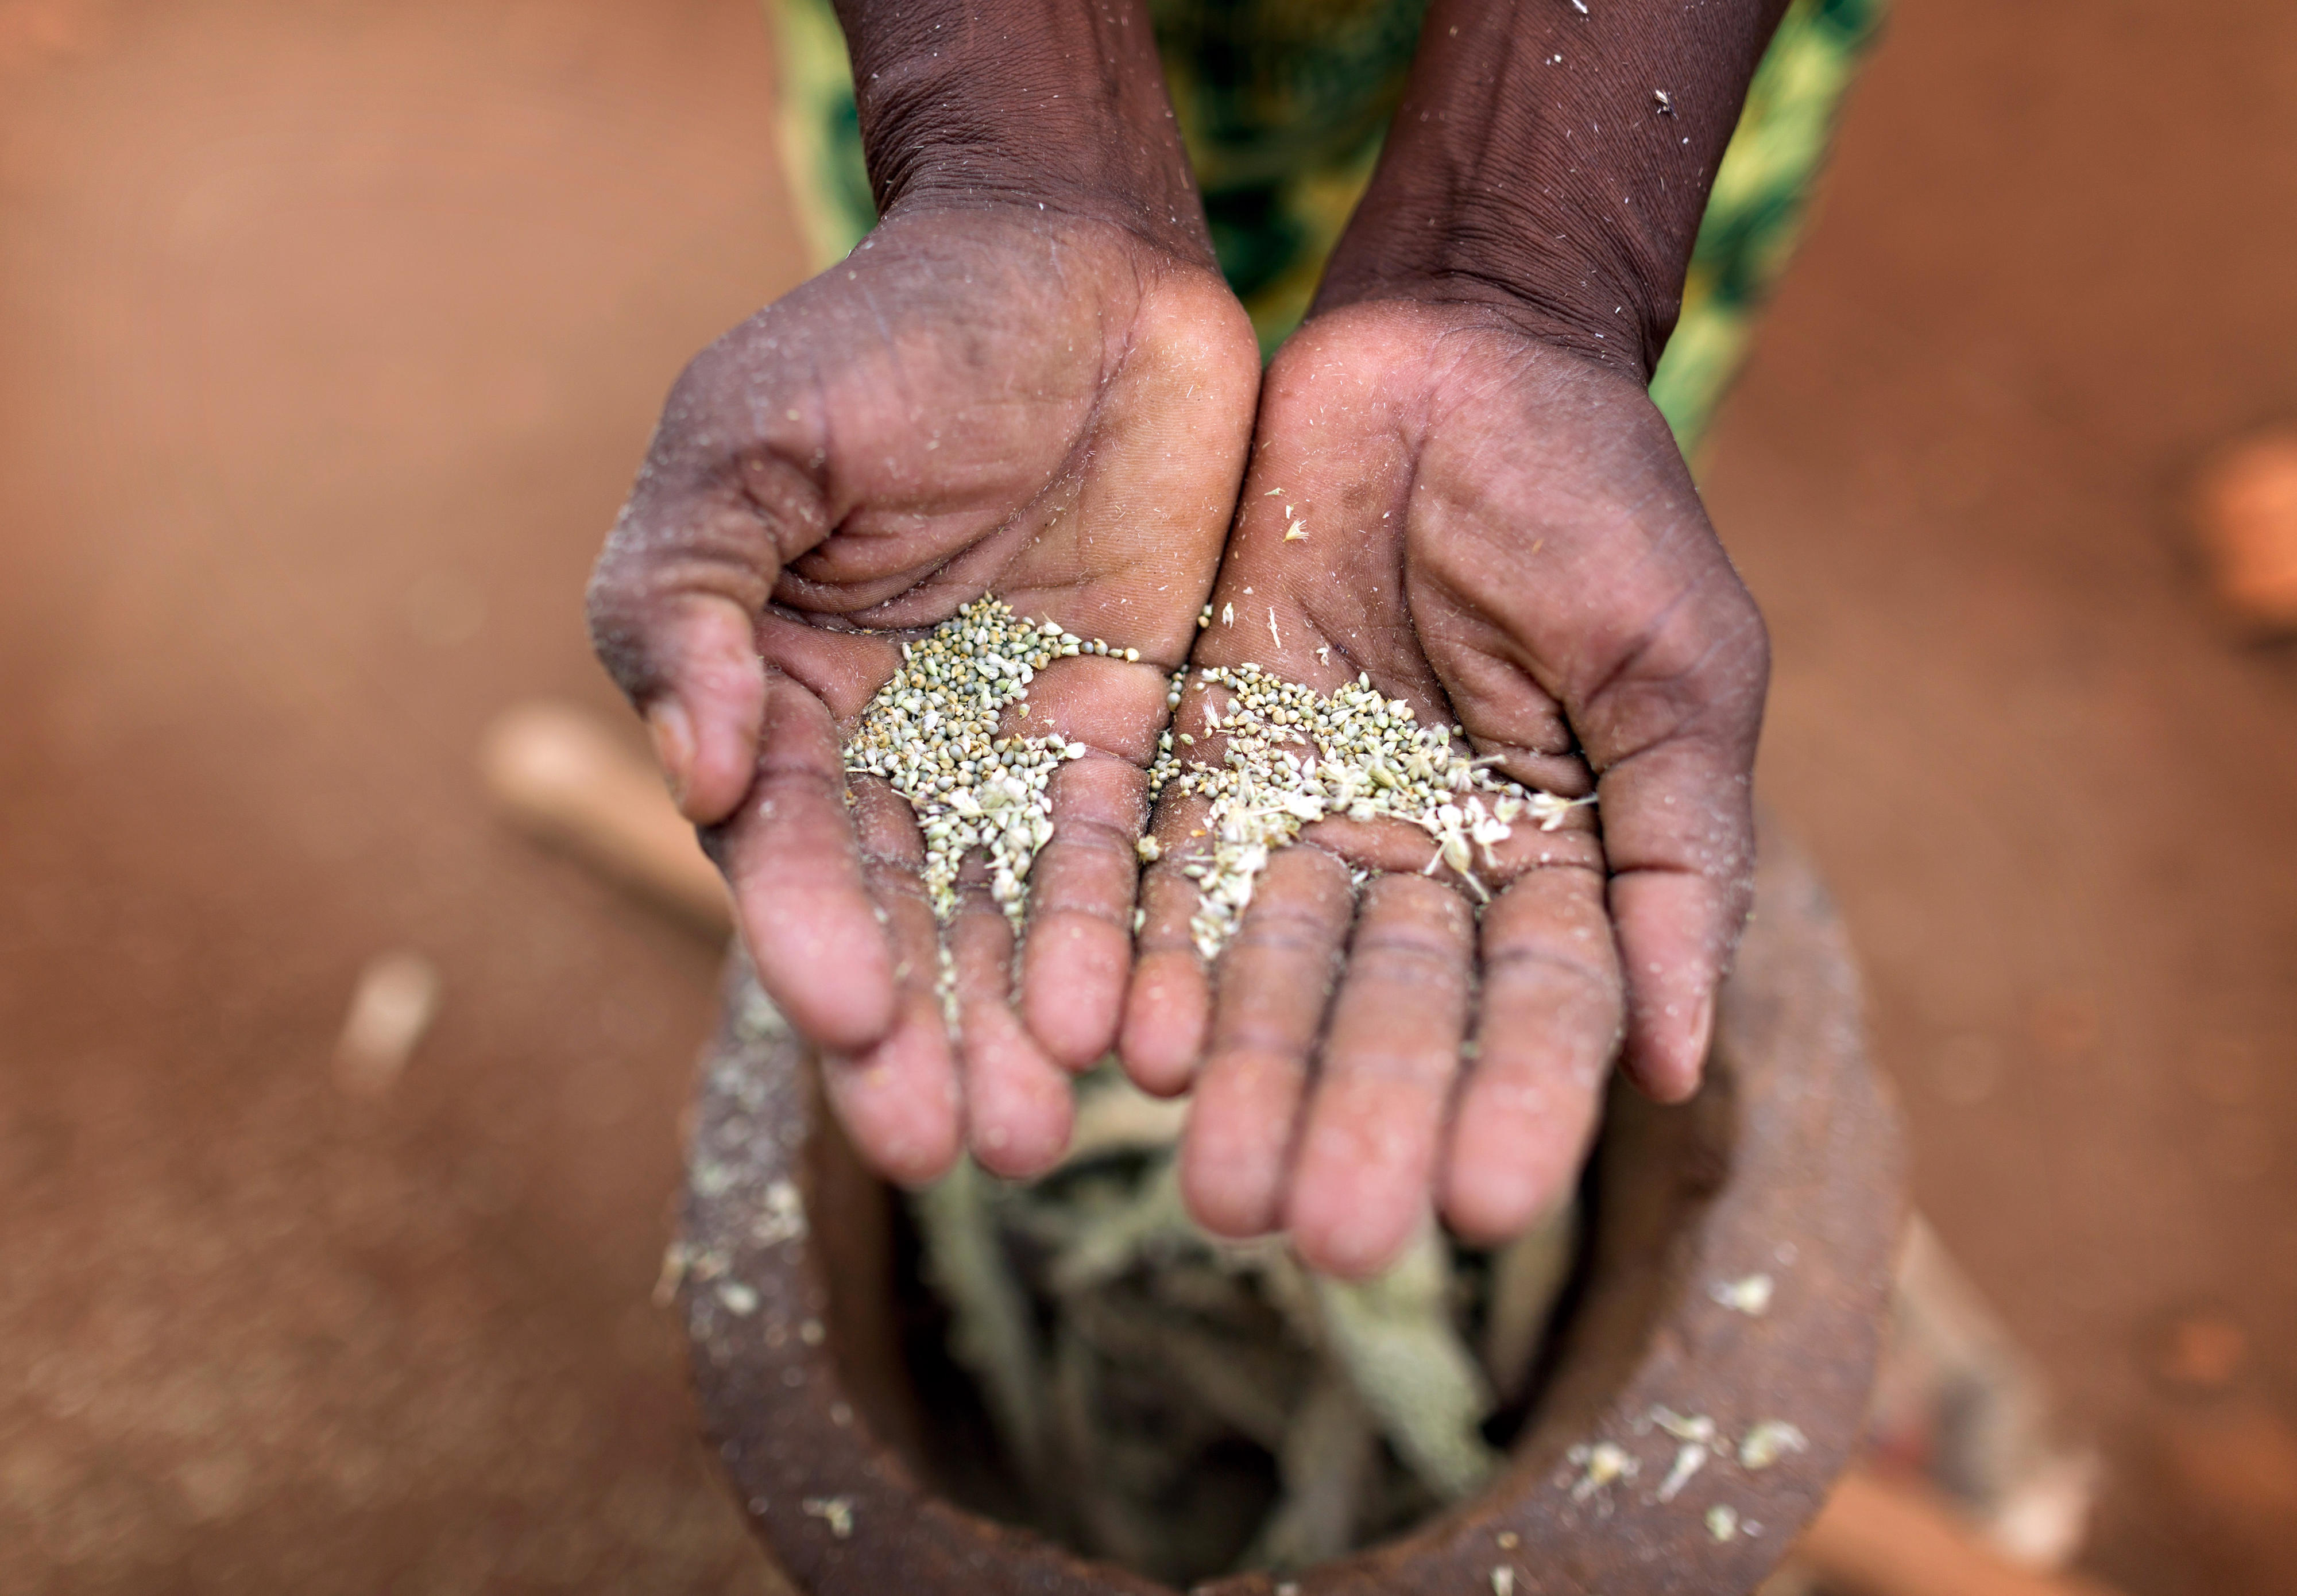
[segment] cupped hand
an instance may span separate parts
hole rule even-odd
[[[865,1156],[904,1182],[932,1179],[967,1140],[990,1168],[1024,1173],[1056,1158],[1069,1132],[1066,1069],[1089,1065],[1113,1044],[1126,984],[1147,765],[1165,718],[1166,674],[1185,656],[1230,518],[1248,441],[1259,366],[1249,323],[1209,263],[1107,223],[1010,204],[896,213],[847,259],[727,334],[695,360],[674,387],[632,495],[600,559],[589,600],[598,653],[648,722],[671,789],[730,879],[742,934],[766,991],[823,1054],[830,1100]],[[911,638],[984,592],[1138,658],[1062,659],[1037,674],[1020,728],[1084,744],[1051,786],[1053,836],[1036,859],[1016,994],[1012,930],[984,890],[973,889],[944,930],[920,893],[921,837],[907,803],[875,777],[847,782],[840,745]],[[939,934],[957,974],[956,1035],[943,1022]]]
[[[1250,471],[1195,664],[1251,662],[1325,692],[1361,673],[1528,787],[1600,800],[1549,832],[1526,819],[1465,877],[1437,861],[1431,835],[1403,821],[1320,820],[1273,856],[1216,968],[1206,967],[1190,932],[1198,894],[1182,867],[1204,847],[1201,800],[1167,797],[1155,822],[1163,854],[1144,884],[1145,922],[1120,1045],[1128,1070],[1150,1090],[1195,1090],[1181,1162],[1185,1195],[1200,1222],[1225,1235],[1286,1229],[1312,1265],[1354,1276],[1392,1259],[1433,1206],[1468,1238],[1495,1241],[1532,1219],[1569,1183],[1593,1128],[1601,1084],[1615,1055],[1642,1090],[1670,1102],[1695,1090],[1711,1029],[1715,991],[1749,907],[1752,862],[1750,775],[1768,671],[1764,625],[1715,536],[1665,423],[1633,380],[1522,331],[1489,309],[1386,300],[1320,315],[1286,344],[1265,377]],[[1202,735],[1205,693],[1190,690],[1175,728]]]

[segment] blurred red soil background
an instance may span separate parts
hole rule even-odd
[[[614,707],[582,639],[578,591],[671,377],[700,343],[797,280],[802,256],[773,169],[770,40],[751,0],[0,0],[0,1588],[78,1592],[759,1591],[775,1586],[696,1443],[676,1332],[648,1304],[678,1172],[678,1119],[712,1004],[712,950],[492,819],[472,758],[490,714],[539,693]],[[1780,667],[1762,782],[1830,870],[1867,963],[1877,1048],[1907,1107],[1921,1205],[2034,1353],[2109,1470],[2088,1566],[2142,1596],[2297,1588],[2297,652],[2237,638],[2187,555],[2184,485],[2214,444],[2297,409],[2297,12],[2276,0],[2194,9],[2160,0],[1907,0],[1854,101],[1821,218],[1711,445],[1715,514],[1774,621]],[[327,1065],[358,967],[406,947],[443,973],[440,1017],[387,1098],[346,1097]],[[2181,1321],[2211,1327],[2201,1375],[2163,1353]]]

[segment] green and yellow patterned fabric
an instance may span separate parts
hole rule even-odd
[[[1161,58],[1223,272],[1253,317],[1265,352],[1272,352],[1305,314],[1327,259],[1367,184],[1411,62],[1427,0],[1148,0]],[[1793,0],[1752,82],[1742,117],[1723,160],[1695,246],[1678,325],[1651,383],[1651,395],[1690,453],[1743,358],[1753,319],[1797,244],[1843,95],[1880,23],[1887,0]],[[875,223],[846,53],[829,0],[769,0],[778,24],[782,156],[794,200],[819,267],[843,257]]]

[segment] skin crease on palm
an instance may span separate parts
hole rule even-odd
[[[828,1097],[858,1147],[890,1177],[915,1184],[943,1172],[965,1142],[998,1173],[1041,1171],[1066,1148],[1071,1119],[1067,1075],[1110,1050],[1127,986],[1147,766],[1165,719],[1166,675],[1184,658],[1216,565],[1244,466],[1260,363],[1247,320],[1208,261],[1169,253],[1121,226],[1022,206],[973,206],[894,214],[844,262],[772,305],[705,350],[680,378],[591,588],[592,626],[603,659],[648,720],[674,793],[732,883],[741,931],[768,992],[822,1052]],[[880,782],[857,781],[849,805],[840,744],[912,638],[984,592],[1141,659],[1069,658],[1040,671],[1014,730],[1084,742],[1090,753],[1061,767],[1052,789],[1054,836],[1036,861],[1017,983],[1012,932],[984,891],[970,892],[945,934],[959,975],[959,1041],[944,1028],[934,917],[918,882],[923,841],[907,804]]]
[[[1239,1236],[1283,1227],[1313,1265],[1362,1276],[1390,1261],[1435,1205],[1464,1237],[1494,1240],[1519,1229],[1567,1188],[1592,1132],[1602,1076],[1622,1042],[1630,1077],[1665,1101],[1695,1090],[1712,1022],[1713,991],[1749,904],[1753,851],[1748,777],[1768,671],[1763,624],[1713,534],[1667,426],[1634,381],[1519,332],[1485,308],[1387,300],[1320,315],[1285,345],[1264,384],[1251,469],[1213,603],[1236,618],[1203,634],[1196,663],[1258,665],[1327,691],[1361,672],[1428,721],[1462,724],[1471,748],[1526,785],[1576,796],[1599,786],[1601,808],[1550,834],[1522,825],[1480,876],[1495,898],[1478,914],[1466,882],[1421,874],[1434,846],[1417,827],[1323,820],[1275,856],[1216,971],[1204,968],[1187,931],[1195,890],[1179,867],[1200,843],[1201,801],[1168,802],[1156,821],[1165,861],[1154,867],[1121,1049],[1133,1078],[1154,1091],[1195,1090],[1181,1166],[1190,1208],[1214,1231]],[[1218,759],[1194,689],[1175,721]],[[1352,894],[1350,865],[1372,871]]]

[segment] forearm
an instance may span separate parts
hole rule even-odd
[[[880,214],[900,207],[1017,202],[1116,222],[1165,245],[1209,257],[1201,210],[1165,91],[1146,12],[1140,0],[837,0],[852,60],[861,135]]]
[[[1572,0],[1435,0],[1378,172],[1329,270],[1318,309],[1395,296],[1487,302],[1544,335],[1647,380],[1676,317],[1688,258],[1720,158],[1735,126],[1749,82],[1787,0],[1587,0],[1584,13]]]

